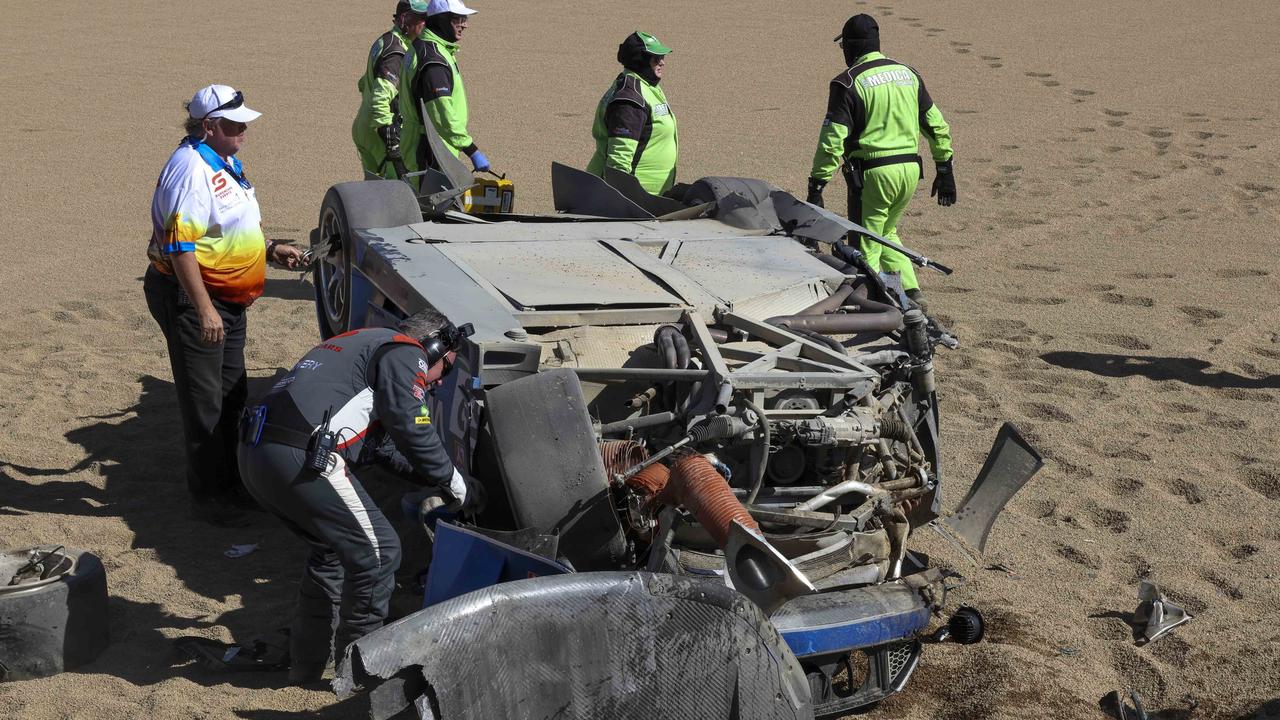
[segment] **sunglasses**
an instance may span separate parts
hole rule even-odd
[[[212,114],[219,111],[233,109],[241,107],[244,103],[244,97],[242,91],[236,91],[232,98],[228,101],[220,105],[209,111],[202,116],[201,120],[207,119]]]

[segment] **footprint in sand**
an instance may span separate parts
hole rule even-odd
[[[1115,119],[1105,121],[1105,124],[1109,127],[1116,128],[1125,126],[1125,121]]]
[[[1203,140],[1207,140],[1214,137],[1226,137],[1217,133],[1205,131],[1193,131],[1191,134],[1198,139]]]
[[[1261,552],[1261,548],[1256,545],[1246,543],[1234,546],[1230,550],[1231,557],[1237,560],[1243,561],[1248,559]]]
[[[1223,313],[1212,309],[1199,306],[1180,306],[1178,309],[1194,321],[1199,323],[1211,320],[1216,320],[1224,317]]]
[[[1243,484],[1258,493],[1272,500],[1280,500],[1280,475],[1276,471],[1260,467],[1248,467],[1238,472],[1238,477]]]
[[[1173,133],[1164,128],[1154,127],[1144,131],[1144,134],[1150,137],[1158,139],[1162,139],[1171,137]]]
[[[1268,271],[1256,268],[1233,268],[1229,269],[1218,270],[1215,274],[1217,277],[1225,279],[1241,279],[1255,277],[1264,277],[1270,274]]]
[[[1144,703],[1163,705],[1168,691],[1168,683],[1162,671],[1150,660],[1126,644],[1114,644],[1110,650],[1112,670],[1122,686],[1131,689],[1141,697]]]
[[[1040,83],[1044,86],[1049,87],[1056,87],[1061,85],[1061,83],[1055,80],[1045,80]]]
[[[1018,296],[1010,296],[1006,299],[1012,304],[1023,305],[1053,306],[1065,304],[1070,301],[1065,298],[1052,296],[1044,297]]]
[[[1088,335],[1102,344],[1127,350],[1150,350],[1152,346],[1138,338],[1130,335],[1120,334],[1099,333]]]
[[[1094,95],[1096,92],[1091,90],[1083,89],[1072,89],[1070,94],[1080,97],[1085,97]]]
[[[1123,151],[1125,148],[1122,146],[1110,145],[1112,146],[1106,146],[1103,148],[1104,152],[1111,153],[1115,153]]]
[[[1127,111],[1106,108],[1102,111],[1107,115],[1113,117],[1122,117],[1127,116],[1131,113]]]
[[[1102,301],[1110,304],[1137,307],[1152,307],[1156,304],[1153,298],[1141,296],[1130,296],[1118,293],[1110,292],[1102,294],[1100,298]]]
[[[1244,595],[1238,586],[1234,584],[1221,575],[1212,571],[1206,571],[1201,575],[1204,580],[1214,586],[1218,593],[1229,599],[1238,601],[1243,599]]]
[[[1182,478],[1173,478],[1165,480],[1166,490],[1171,494],[1181,497],[1189,504],[1193,505],[1203,503],[1206,498],[1203,488],[1196,482]]]
[[[1141,491],[1145,484],[1142,480],[1136,478],[1126,477],[1119,477],[1112,480],[1110,484],[1112,493],[1120,497],[1128,498],[1135,497]]]
[[[1247,198],[1253,200],[1259,199],[1264,195],[1275,191],[1275,187],[1259,183],[1247,182],[1236,186],[1243,191]]]
[[[1117,509],[1094,506],[1089,509],[1090,518],[1097,527],[1119,534],[1128,533],[1131,519],[1130,513]]]
[[[1013,266],[1016,269],[1037,272],[1048,272],[1053,273],[1060,272],[1061,268],[1055,266],[1024,263],[1020,263]]]
[[[1034,420],[1063,423],[1071,423],[1075,420],[1068,412],[1056,406],[1045,403],[1025,402],[1019,404],[1019,408],[1030,418]]]
[[[1082,566],[1091,570],[1097,570],[1102,567],[1101,558],[1095,554],[1088,553],[1070,545],[1062,544],[1056,548],[1058,554],[1065,559],[1071,562]]]
[[[1072,128],[1072,131],[1076,133],[1089,133],[1096,132],[1096,128],[1089,126],[1078,127]]]
[[[1047,73],[1033,72],[1029,71],[1024,73],[1025,76],[1035,78],[1047,78],[1052,77],[1052,73]]]

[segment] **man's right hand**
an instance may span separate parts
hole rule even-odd
[[[205,344],[213,346],[222,344],[225,336],[225,329],[222,317],[211,304],[197,310],[201,329],[201,339]]]
[[[824,207],[823,196],[823,192],[827,183],[812,177],[808,179],[808,193],[806,201],[819,207]]]
[[[447,490],[449,495],[453,497],[454,501],[448,505],[447,509],[458,514],[472,515],[482,510],[485,504],[485,493],[480,481],[464,476],[455,468]]]
[[[391,163],[396,172],[398,179],[403,179],[408,172],[403,160],[400,149],[399,129],[394,125],[387,125],[377,127],[377,133],[385,144],[387,162]]]

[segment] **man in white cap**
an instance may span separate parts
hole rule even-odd
[[[427,22],[420,38],[414,42],[412,52],[407,55],[400,80],[400,111],[402,119],[402,152],[406,166],[410,172],[438,166],[424,137],[425,122],[430,121],[446,145],[455,155],[467,154],[477,172],[490,170],[489,160],[479,149],[468,131],[468,110],[465,90],[457,62],[459,43],[468,26],[468,17],[476,12],[459,0],[430,0],[427,10]],[[424,105],[426,110],[425,119],[421,109]]]
[[[255,191],[236,155],[243,145],[247,124],[261,115],[244,104],[243,94],[226,85],[210,85],[196,92],[187,105],[186,134],[160,174],[152,201],[152,233],[147,253],[151,263],[143,279],[148,308],[165,335],[178,398],[187,459],[187,480],[193,516],[220,525],[245,525],[242,509],[247,503],[236,462],[237,427],[247,393],[244,351],[246,332],[245,310],[263,291],[267,258],[292,269],[301,263],[302,253],[294,246],[265,241]]]

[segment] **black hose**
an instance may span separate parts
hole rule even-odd
[[[768,421],[763,411],[751,401],[743,397],[742,402],[745,407],[756,414],[761,432],[758,441],[761,451],[760,461],[755,469],[755,476],[746,503],[750,504],[754,503],[763,485],[768,463],[771,433]]]
[[[668,369],[688,369],[691,355],[689,345],[680,328],[674,325],[662,325],[655,330],[654,343],[664,355]]]

